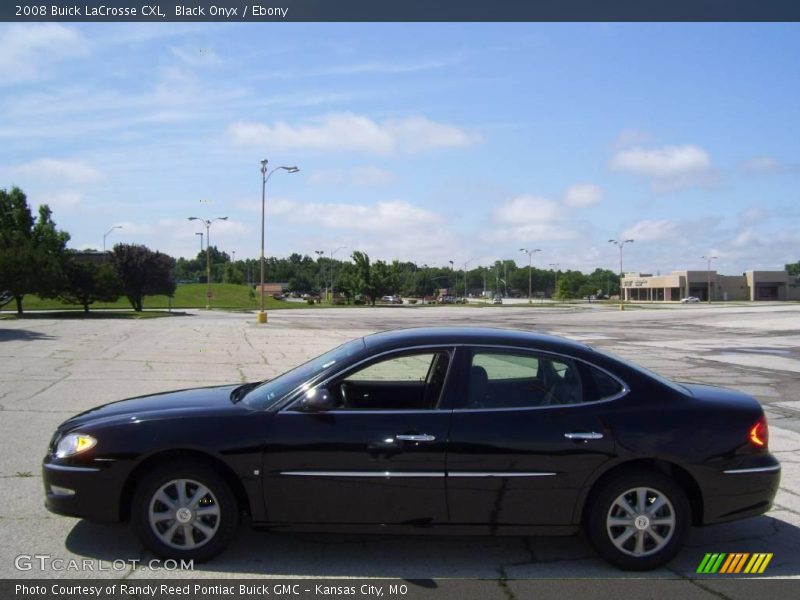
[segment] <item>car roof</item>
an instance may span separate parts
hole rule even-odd
[[[420,327],[416,328],[392,329],[363,337],[366,350],[375,351],[399,347],[438,344],[501,345],[519,346],[556,351],[591,351],[590,346],[568,339],[533,331],[483,327]]]

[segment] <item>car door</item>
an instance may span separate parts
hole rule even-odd
[[[271,421],[263,461],[263,487],[268,520],[274,523],[390,524],[430,524],[447,522],[445,493],[445,449],[451,411],[439,408],[441,398],[448,392],[447,377],[453,351],[448,348],[427,349],[392,352],[356,366],[326,382],[320,387],[337,401],[332,409],[315,413],[303,412],[298,401],[280,412]]]
[[[448,503],[452,523],[503,525],[567,525],[571,523],[578,493],[589,476],[614,456],[615,444],[602,416],[610,400],[626,392],[624,385],[609,374],[574,359],[534,351],[499,348],[466,348],[461,358],[464,377],[453,416],[447,460]]]

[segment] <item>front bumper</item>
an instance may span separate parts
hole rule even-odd
[[[45,506],[49,511],[61,515],[88,519],[95,521],[120,521],[120,504],[122,485],[125,479],[124,467],[115,461],[101,462],[93,462],[86,464],[74,464],[53,460],[48,457],[43,464],[43,478],[45,493]]]

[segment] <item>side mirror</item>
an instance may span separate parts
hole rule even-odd
[[[300,402],[300,410],[304,412],[324,412],[332,409],[336,407],[336,403],[332,395],[324,388],[314,388],[307,391]]]

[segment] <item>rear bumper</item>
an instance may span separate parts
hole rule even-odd
[[[43,478],[45,494],[45,507],[51,512],[61,515],[88,519],[96,521],[120,521],[121,465],[114,463],[105,463],[101,466],[60,464],[46,460],[43,465]]]
[[[781,467],[777,460],[770,455],[767,460],[761,460],[756,464],[727,469],[708,477],[704,492],[704,525],[725,522],[763,514],[771,508],[780,483]]]

